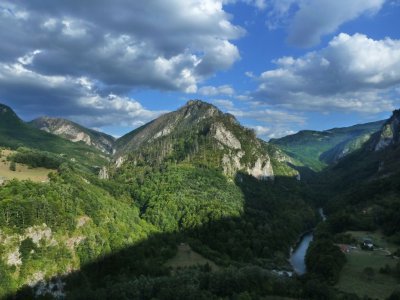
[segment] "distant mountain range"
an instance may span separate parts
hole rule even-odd
[[[20,145],[57,152],[62,152],[62,147],[69,144],[61,143],[52,136],[55,135],[75,143],[80,142],[98,150],[115,159],[119,166],[129,156],[136,155],[136,159],[143,159],[151,162],[174,158],[180,160],[190,157],[199,157],[199,149],[202,148],[203,154],[211,148],[218,153],[219,164],[224,168],[226,174],[233,174],[239,170],[245,170],[258,177],[274,177],[273,165],[284,173],[296,176],[295,166],[304,167],[314,171],[320,171],[330,165],[334,164],[351,153],[362,148],[364,144],[368,142],[372,136],[377,140],[376,134],[387,121],[381,121],[322,131],[303,130],[295,134],[276,139],[271,139],[268,143],[256,138],[253,131],[242,127],[232,115],[222,113],[217,107],[199,100],[192,100],[176,111],[164,115],[117,139],[107,134],[90,129],[71,121],[61,118],[41,117],[27,123],[23,123],[9,107],[2,105],[3,116],[1,130],[11,138],[4,139],[3,145],[14,147]],[[397,140],[398,136],[390,131],[391,126],[387,125],[375,147],[379,149]],[[33,128],[41,130],[54,135],[41,134]]]
[[[359,149],[370,139],[372,135],[380,130],[385,121],[371,122],[373,123],[360,124],[349,127],[341,128],[335,128],[323,131],[318,131],[304,130],[292,135],[287,136],[279,139],[271,139],[270,143],[280,146],[287,154],[295,158],[303,165],[308,167],[314,171],[319,171],[329,165],[337,162],[344,157]]]
[[[2,130],[8,132],[9,137],[3,145],[14,148],[19,145],[60,153],[64,151],[63,147],[81,147],[85,144],[114,158],[118,167],[127,159],[142,160],[150,164],[166,161],[202,160],[206,163],[222,169],[226,175],[233,176],[239,171],[244,171],[258,178],[273,178],[277,175],[298,176],[298,172],[285,163],[292,160],[276,147],[257,138],[252,130],[242,127],[233,115],[225,114],[213,105],[194,99],[178,110],[164,115],[153,121],[117,139],[106,134],[89,129],[71,121],[59,118],[42,117],[24,124],[9,107],[3,106],[12,122],[6,120],[4,115]],[[62,143],[59,137],[63,138]]]

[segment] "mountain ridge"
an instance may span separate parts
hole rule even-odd
[[[79,124],[69,120],[63,118],[59,118],[43,116],[35,119],[27,123],[36,128],[59,136],[73,142],[77,142],[81,141],[88,145],[88,146],[92,146],[105,153],[112,155],[114,151],[114,146],[115,138],[105,133],[91,129],[85,127]]]
[[[106,163],[106,158],[101,155],[97,149],[90,147],[85,144],[75,143],[69,141],[56,135],[40,130],[26,123],[8,106],[0,104],[0,146],[18,150],[19,147],[26,147],[36,149],[42,151],[52,152],[71,160],[77,160],[84,164],[88,164],[91,166]]]
[[[378,121],[344,127],[334,128],[322,131],[308,130],[302,130],[295,134],[286,136],[279,139],[271,139],[270,143],[281,146],[286,153],[299,161],[303,165],[314,171],[319,171],[329,165],[337,163],[338,161],[356,150],[360,149],[364,144],[368,142],[370,138],[375,132],[379,131],[386,120]]]

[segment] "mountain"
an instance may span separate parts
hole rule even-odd
[[[73,142],[77,142],[81,141],[90,146],[94,147],[103,152],[109,154],[113,154],[113,145],[115,141],[115,138],[109,135],[90,129],[84,127],[78,124],[68,120],[60,118],[41,117],[27,123],[34,127],[42,130],[59,136]]]
[[[146,163],[160,163],[166,161],[182,162],[183,161],[210,166],[223,170],[224,174],[232,177],[239,171],[245,172],[257,178],[271,179],[275,176],[286,176],[293,177],[298,175],[297,171],[287,165],[292,161],[281,150],[257,138],[253,130],[245,128],[238,123],[234,116],[221,112],[217,107],[199,100],[192,100],[176,111],[168,113],[149,123],[127,134],[116,141],[116,158],[118,167],[124,161],[128,160]]]
[[[76,160],[86,165],[103,165],[106,161],[100,152],[82,143],[74,143],[54,135],[35,128],[22,121],[10,107],[0,104],[0,146],[15,149],[19,147],[26,147],[58,154],[68,159]]]
[[[293,135],[286,136],[282,138],[270,140],[270,143],[279,146],[290,156],[296,159],[303,165],[315,171],[319,171],[328,165],[333,164],[354,151],[361,148],[370,138],[375,132],[379,131],[384,121],[371,122],[373,123],[360,124],[349,127],[341,128],[335,128],[323,131],[315,131],[307,130],[301,131]]]

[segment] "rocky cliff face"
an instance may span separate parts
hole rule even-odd
[[[392,115],[390,119],[384,124],[380,132],[374,137],[372,146],[374,151],[379,151],[384,149],[391,145],[395,145],[399,144],[400,136],[400,110],[395,110]]]
[[[29,122],[29,124],[37,128],[42,130],[59,136],[69,140],[73,142],[79,142],[81,141],[88,145],[96,148],[105,153],[109,154],[113,154],[113,147],[115,139],[112,136],[86,128],[80,125],[68,120],[58,118],[42,117]]]
[[[233,177],[240,171],[247,173],[259,179],[273,179],[275,175],[274,164],[282,165],[287,163],[270,157],[267,149],[261,141],[257,139],[253,131],[242,127],[232,115],[223,113],[214,106],[199,100],[192,100],[177,111],[166,114],[117,140],[116,145],[115,166],[120,167],[125,163],[138,163],[142,161],[147,164],[160,163],[166,160],[178,162],[183,161],[199,163],[221,169],[226,176]],[[291,169],[290,175],[294,177],[298,175],[297,171]]]
[[[242,145],[238,137],[224,126],[223,123],[216,123],[211,126],[212,137],[218,142],[219,149],[224,150],[228,150],[223,154],[222,163],[224,173],[229,176],[234,176],[239,171],[243,171],[259,179],[274,179],[274,170],[273,170],[269,155],[265,152],[261,151],[258,155],[255,156],[252,162],[243,162],[243,159],[246,155],[246,150],[242,149]],[[257,139],[252,140],[254,149],[260,150],[261,144]]]

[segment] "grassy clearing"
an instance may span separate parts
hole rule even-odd
[[[185,243],[183,243],[178,246],[178,250],[176,256],[166,262],[166,266],[171,267],[174,269],[181,268],[197,266],[203,266],[207,264],[210,266],[212,271],[217,271],[219,268],[215,263],[207,259],[198,253],[192,250],[190,246]]]
[[[346,254],[347,262],[342,271],[339,282],[336,287],[340,290],[351,293],[355,293],[362,297],[367,296],[374,299],[386,299],[395,289],[400,288],[399,282],[394,277],[379,273],[379,270],[386,265],[393,266],[399,261],[387,255],[387,251],[365,251],[358,249]],[[384,236],[379,232],[370,233],[366,232],[354,232],[347,232],[351,234],[356,238],[359,239],[366,237],[372,238],[375,244],[391,252],[398,248],[393,244],[386,241]],[[364,270],[368,267],[373,269],[373,274],[368,276]]]
[[[10,162],[6,160],[8,156],[14,152],[10,150],[1,150],[0,155],[0,181],[5,180],[17,179],[20,180],[26,180],[28,179],[37,182],[46,182],[48,179],[48,174],[53,171],[54,172],[55,170],[48,169],[44,168],[29,168],[28,166],[21,164],[16,163],[16,171],[10,171]]]
[[[378,231],[374,232],[360,231],[348,231],[347,233],[351,234],[353,237],[360,241],[362,241],[363,238],[367,237],[372,239],[374,244],[377,248],[382,248],[391,252],[391,253],[395,251],[400,247],[396,245],[387,241],[386,237],[380,232]]]

